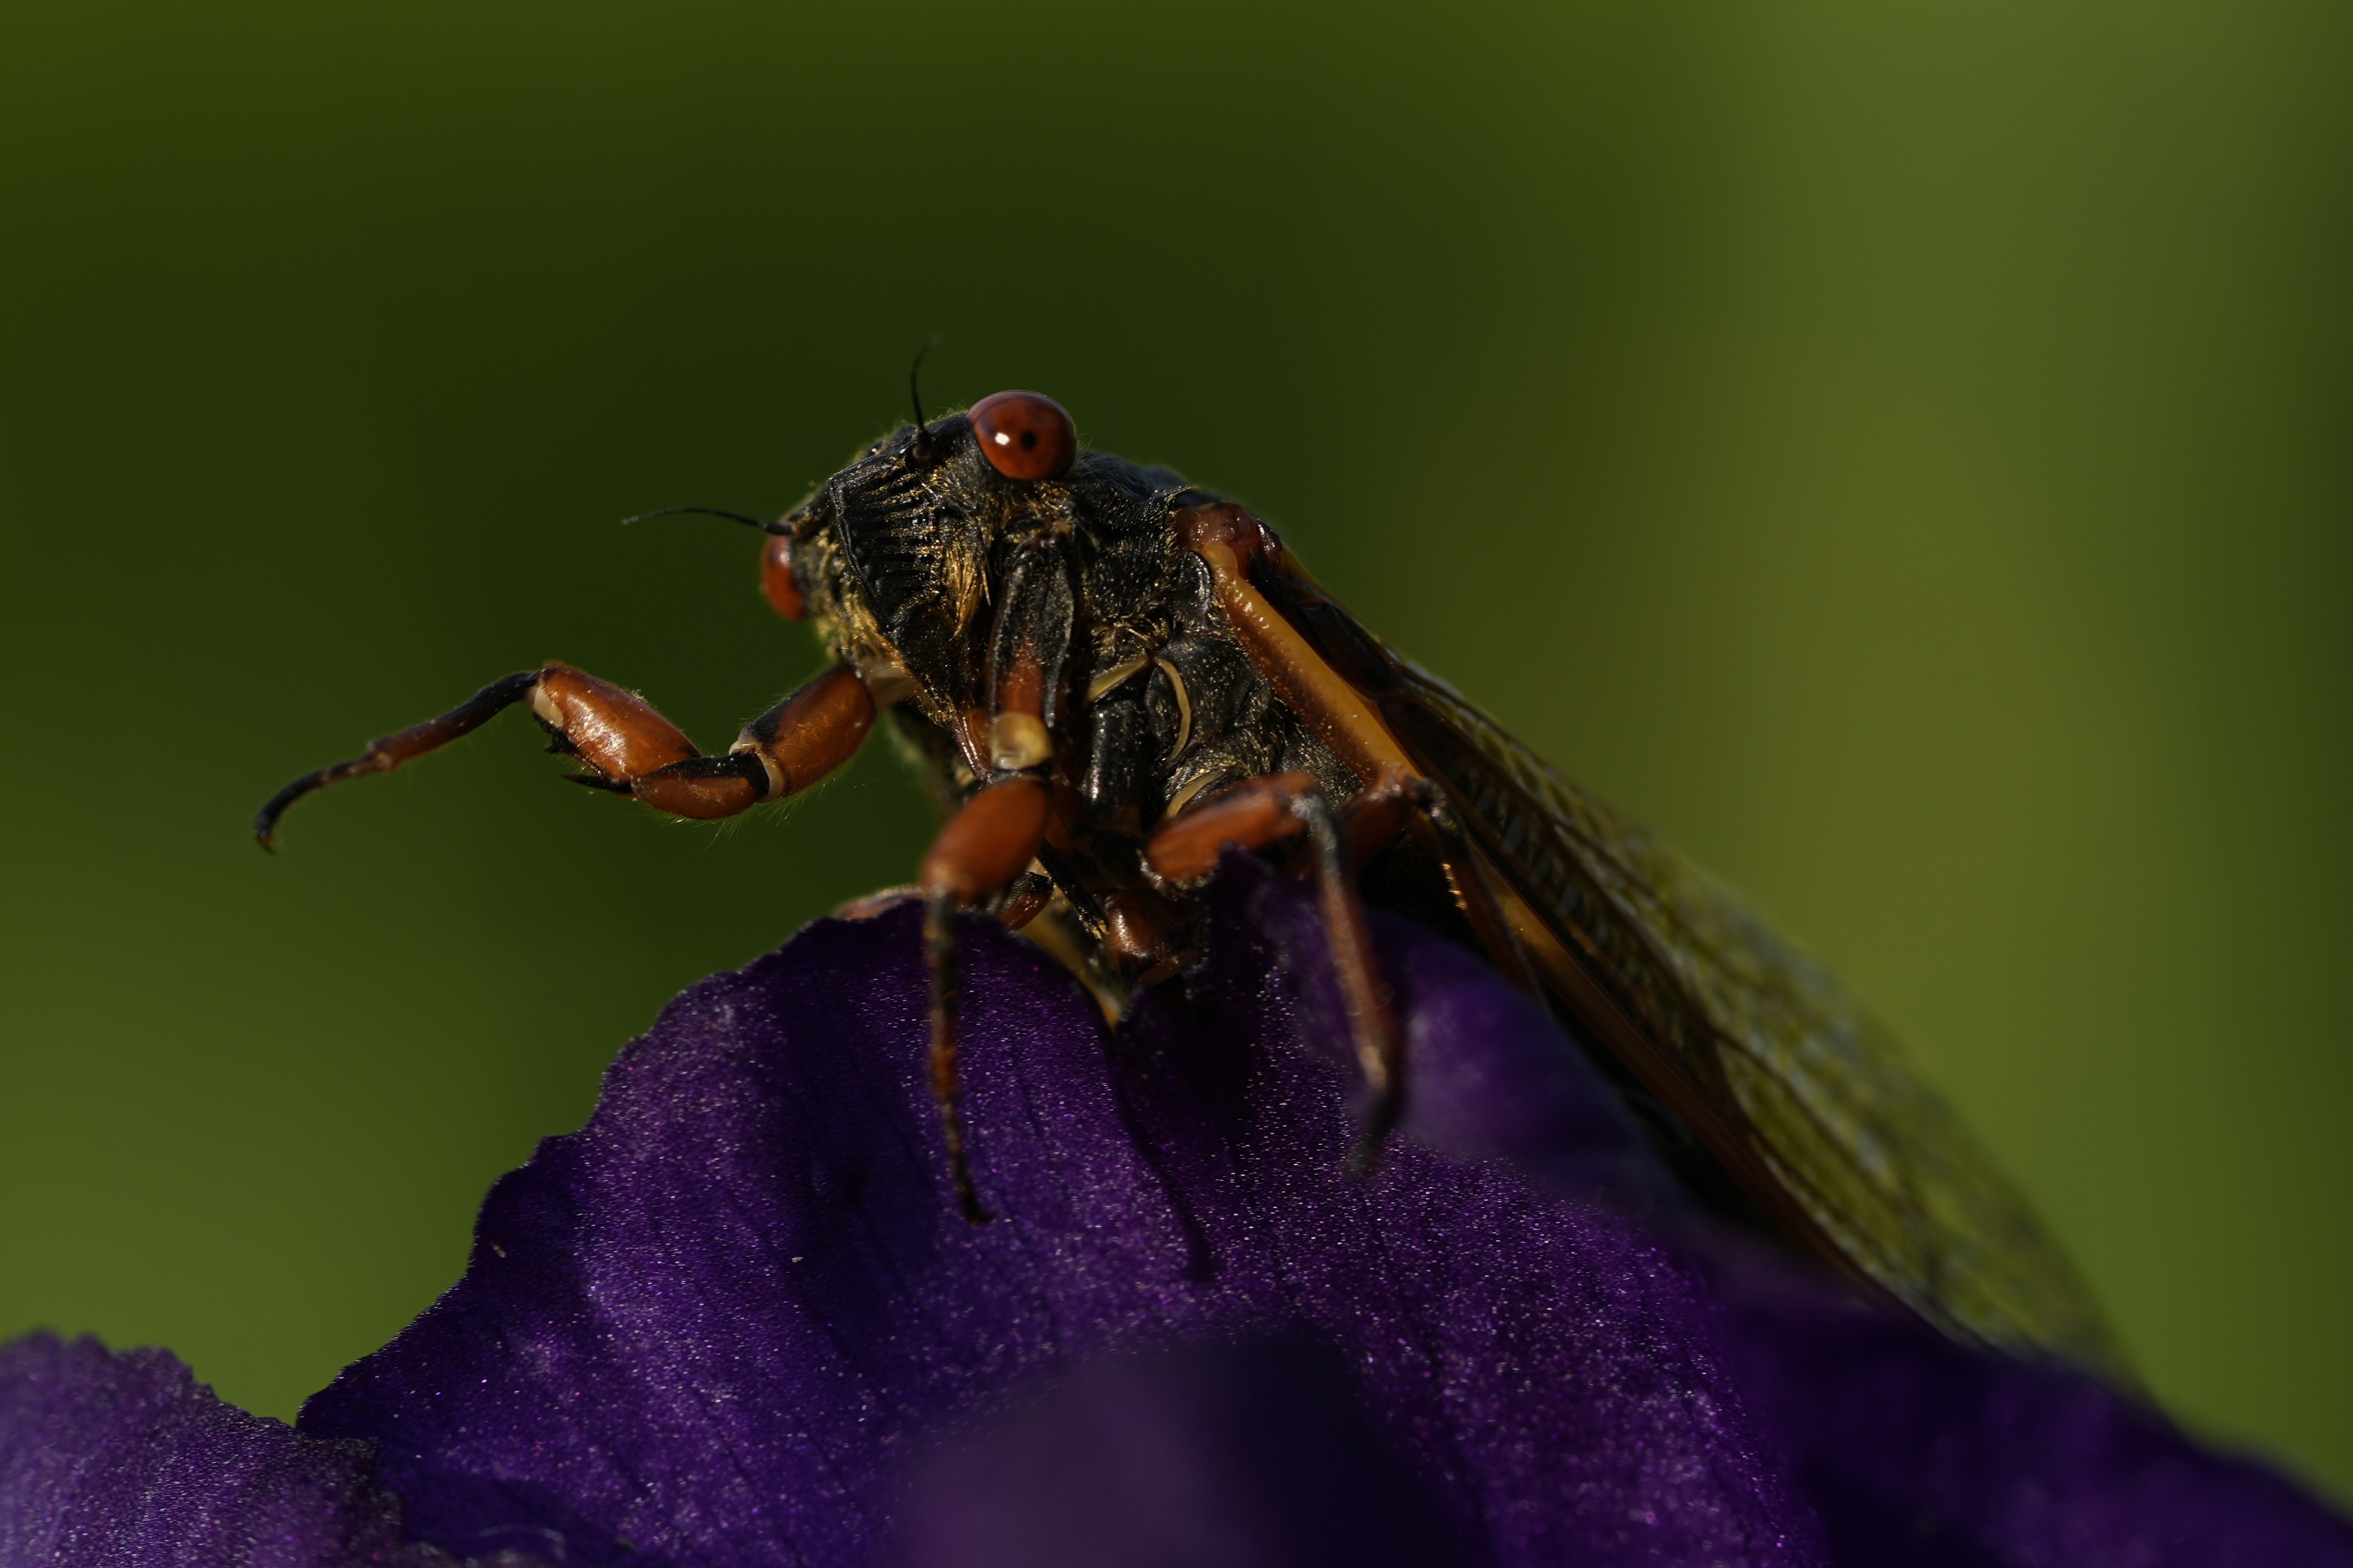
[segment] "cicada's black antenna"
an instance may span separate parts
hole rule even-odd
[[[938,345],[940,339],[934,335],[915,355],[910,370],[909,387],[915,425],[915,437],[909,448],[909,456],[917,461],[928,464],[937,459],[938,454],[936,443],[931,438],[920,395],[919,378],[921,366],[930,349]]]
[[[765,521],[731,510],[705,506],[682,505],[656,510],[620,520],[624,526],[660,517],[682,514],[712,515],[741,522],[772,535],[785,535],[792,531],[784,522]]]

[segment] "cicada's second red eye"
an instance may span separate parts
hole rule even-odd
[[[968,413],[973,431],[991,466],[1010,479],[1032,480],[1058,478],[1069,469],[1076,455],[1076,434],[1069,414],[1049,397],[1024,391],[1004,391],[975,404]]]

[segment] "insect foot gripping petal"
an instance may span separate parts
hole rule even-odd
[[[1251,779],[1183,814],[1155,834],[1146,846],[1146,864],[1155,874],[1171,882],[1191,882],[1207,876],[1226,845],[1254,850],[1303,832],[1308,836],[1309,865],[1317,883],[1323,921],[1356,1057],[1370,1099],[1370,1109],[1349,1162],[1353,1173],[1369,1173],[1385,1142],[1402,1114],[1405,1086],[1403,1044],[1373,947],[1368,921],[1337,820],[1311,774],[1289,772]]]
[[[990,785],[968,799],[944,825],[923,863],[917,883],[926,903],[924,936],[931,982],[929,1079],[940,1115],[952,1179],[961,1213],[973,1225],[986,1224],[993,1217],[978,1197],[971,1173],[962,1110],[955,1025],[956,1005],[955,917],[959,910],[997,894],[1020,877],[1043,844],[1051,800],[1047,787],[1035,777],[1015,776]]]
[[[1406,1087],[1403,1043],[1374,947],[1368,921],[1332,808],[1319,791],[1298,796],[1292,808],[1307,828],[1325,931],[1358,1065],[1368,1091],[1369,1108],[1349,1163],[1352,1174],[1369,1174],[1388,1137],[1402,1117]]]

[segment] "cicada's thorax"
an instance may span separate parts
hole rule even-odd
[[[1305,770],[1342,799],[1356,786],[1347,769],[1282,706],[1215,607],[1208,569],[1178,542],[1172,521],[1180,510],[1213,500],[1173,473],[1085,451],[1060,480],[1007,481],[982,458],[962,416],[929,425],[925,459],[912,426],[871,447],[794,515],[793,572],[821,636],[895,714],[951,800],[1008,773],[1038,772],[1053,781],[1063,837],[1110,883],[1140,881],[1133,848],[1156,823],[1232,784],[1277,771]]]

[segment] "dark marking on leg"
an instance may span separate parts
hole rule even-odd
[[[1015,881],[1042,847],[1052,805],[1050,792],[1038,778],[1018,775],[998,781],[969,797],[944,824],[923,862],[917,880],[925,900],[924,942],[931,980],[929,1076],[934,1099],[940,1111],[951,1177],[961,1212],[974,1225],[987,1224],[992,1216],[978,1197],[970,1168],[963,1115],[956,1026],[956,911],[991,898]]]
[[[255,836],[262,849],[273,849],[277,824],[290,805],[313,791],[364,774],[388,772],[415,758],[468,734],[507,708],[524,699],[537,683],[543,671],[519,672],[491,683],[459,706],[434,719],[373,742],[359,757],[305,774],[281,789],[266,803],[253,820]]]
[[[926,899],[923,942],[931,981],[928,1082],[940,1118],[951,1178],[960,1213],[975,1226],[990,1223],[994,1216],[980,1201],[970,1169],[963,1112],[956,1022],[957,999],[956,934],[957,900],[949,893]]]
[[[1348,1163],[1352,1174],[1367,1175],[1377,1161],[1380,1149],[1402,1116],[1406,1086],[1403,1044],[1372,942],[1369,921],[1345,855],[1335,816],[1319,790],[1297,795],[1291,808],[1306,826],[1325,931],[1359,1068],[1370,1097],[1370,1106]]]

